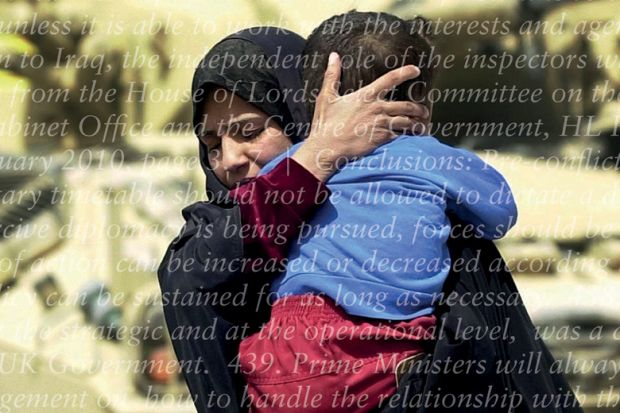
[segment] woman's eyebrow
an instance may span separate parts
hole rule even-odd
[[[200,137],[204,139],[218,137],[223,127],[226,127],[227,129],[234,128],[238,130],[242,128],[247,124],[253,121],[260,121],[262,120],[261,116],[253,114],[246,114],[235,118],[231,118],[227,124],[223,120],[218,123],[218,129],[208,129],[203,131]]]
[[[235,118],[231,118],[228,124],[229,127],[235,125],[242,126],[253,121],[260,121],[261,119],[262,118],[258,115],[254,114],[244,114],[246,115],[241,115]]]

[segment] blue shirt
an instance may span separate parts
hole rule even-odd
[[[365,156],[347,164],[325,183],[331,191],[330,199],[321,206],[311,221],[304,224],[298,238],[292,243],[285,272],[272,283],[272,290],[278,297],[308,293],[323,294],[333,299],[351,315],[390,320],[404,320],[432,313],[433,299],[441,290],[452,264],[446,243],[452,228],[445,212],[453,212],[470,226],[469,230],[476,236],[493,239],[503,236],[516,222],[517,211],[510,189],[503,176],[472,152],[443,144],[431,136],[407,136],[403,135]],[[266,173],[284,158],[297,150],[299,143],[264,166],[260,174]]]

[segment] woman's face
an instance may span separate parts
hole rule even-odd
[[[282,131],[278,124],[266,114],[236,95],[224,89],[213,89],[207,97],[203,111],[203,118],[205,122],[204,132],[200,138],[203,143],[207,146],[210,165],[220,181],[230,188],[242,181],[256,176],[264,165],[291,146],[292,142]]]

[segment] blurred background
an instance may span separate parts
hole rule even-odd
[[[433,120],[439,138],[477,151],[506,176],[516,196],[520,215],[516,227],[499,244],[536,325],[561,364],[586,411],[620,411],[620,139],[620,1],[503,0],[495,1],[410,0],[311,1],[235,0],[225,2],[184,0],[68,1],[0,0],[0,401],[0,412],[193,412],[193,404],[177,371],[163,319],[156,270],[166,247],[182,225],[181,208],[204,198],[204,182],[191,125],[190,85],[194,68],[206,51],[222,37],[244,27],[265,24],[289,28],[305,36],[325,18],[353,9],[390,12],[407,19],[421,14],[436,24],[435,49],[447,68],[439,69]],[[523,93],[521,102],[499,102],[490,95],[501,90]]]

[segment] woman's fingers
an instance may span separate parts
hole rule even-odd
[[[426,119],[429,117],[430,113],[427,107],[424,104],[405,101],[381,101],[378,105],[382,112],[390,116],[404,116],[414,118]]]
[[[333,52],[330,57],[316,105],[310,134],[293,157],[297,161],[319,179],[324,181],[336,170],[342,166],[342,161],[347,161],[369,153],[379,146],[388,142],[396,136],[413,131],[417,125],[421,124],[428,119],[428,111],[423,105],[411,102],[388,102],[384,100],[386,93],[403,82],[416,78],[420,72],[418,68],[412,65],[396,69],[382,76],[369,85],[355,92],[343,96],[339,95],[341,64],[339,56]],[[316,164],[322,164],[319,169]]]
[[[408,135],[422,135],[425,133],[427,126],[427,122],[416,118],[412,118],[405,116],[395,116],[393,117],[387,117],[383,118],[383,121],[378,122],[377,125],[380,129],[384,131],[380,133],[394,132],[396,136],[407,134]]]
[[[387,128],[392,131],[398,134],[398,135],[403,134],[412,134],[413,130],[418,127],[415,126],[420,123],[411,118],[404,116],[397,116],[389,118]]]
[[[407,80],[411,80],[419,76],[420,72],[419,68],[413,65],[407,65],[400,68],[395,69],[383,75],[370,84],[359,90],[358,92],[364,93],[365,97],[369,99],[383,99],[389,91]]]
[[[319,100],[323,98],[331,98],[339,96],[340,79],[341,71],[341,64],[339,55],[333,51],[329,56],[328,63],[324,76],[321,89],[319,95]]]

